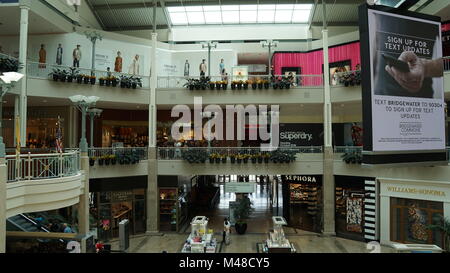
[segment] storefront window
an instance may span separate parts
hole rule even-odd
[[[148,145],[148,122],[116,121],[103,121],[102,134],[102,147],[111,147],[115,143],[123,143],[123,147],[144,147]]]
[[[98,207],[98,237],[102,240],[108,240],[119,236],[119,224],[122,220],[127,219],[130,221],[130,230],[131,234],[142,233],[146,231],[146,226],[145,189],[132,189],[134,190],[122,191],[113,191],[96,193],[99,202]]]
[[[365,195],[364,190],[364,183],[360,181],[350,178],[346,181],[341,178],[336,183],[335,211],[336,231],[339,236],[357,240],[364,240],[364,199]]]
[[[309,231],[316,232],[320,232],[322,227],[322,220],[321,222],[322,214],[322,186],[321,177],[317,176],[306,176],[288,175],[283,177],[283,191],[286,198],[287,205],[285,209],[284,215],[290,226]]]
[[[429,226],[433,224],[438,224],[441,215],[443,215],[443,203],[430,201],[409,199],[391,198],[391,240],[396,242],[407,243],[432,244],[442,246],[443,241],[442,234],[438,231],[431,230]]]

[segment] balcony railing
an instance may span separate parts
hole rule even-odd
[[[47,79],[52,80],[51,74],[54,69],[65,70],[70,75],[73,68],[75,72],[77,70],[79,75],[91,75],[93,71],[96,78],[96,84],[99,84],[99,79],[102,77],[106,78],[107,77],[112,76],[116,77],[119,81],[117,87],[120,87],[120,76],[124,76],[128,77],[132,76],[141,78],[142,85],[142,89],[150,89],[150,83],[149,76],[133,75],[125,73],[114,72],[114,71],[109,72],[101,70],[94,70],[86,68],[74,68],[67,66],[61,66],[53,64],[46,64],[34,62],[27,62],[27,76],[30,78]],[[74,78],[73,83],[78,82]]]
[[[361,153],[363,147],[361,146],[335,146],[334,149],[334,153],[348,153],[357,152]]]
[[[443,58],[444,66],[444,71],[450,71],[450,56],[447,56]]]
[[[89,157],[92,158],[94,157],[99,158],[103,156],[116,155],[116,156],[123,155],[137,155],[139,158],[139,160],[147,160],[148,158],[148,147],[126,147],[120,148],[104,147],[106,148],[100,147],[102,148],[89,148],[88,153]]]
[[[239,155],[239,154],[254,155],[265,153],[265,151],[263,151],[258,147],[210,147],[212,148],[204,147],[159,147],[157,156],[159,160],[183,160],[183,153],[189,151],[189,152],[193,151],[204,152],[209,155],[216,154],[227,157]],[[295,147],[283,148],[279,147],[277,151],[286,152],[291,152],[296,154],[303,153],[322,153],[323,151],[322,146],[309,146],[305,147]]]
[[[200,79],[199,76],[186,77],[178,76],[158,76],[157,81],[157,88],[165,89],[172,88],[187,88],[185,85],[188,79]],[[296,75],[291,84],[290,88],[314,87],[318,87],[323,86],[323,75]],[[255,81],[259,79],[270,79],[269,75],[251,75],[248,79]],[[211,76],[210,79],[211,82],[223,81],[224,80],[222,76]],[[231,89],[230,85],[233,80],[239,80],[237,79],[233,79],[230,76],[228,79],[227,89],[230,90]],[[275,75],[275,78],[280,78],[284,77],[284,75]],[[248,89],[252,89],[252,85],[248,85]],[[210,90],[209,84],[205,89]],[[269,88],[273,88],[272,83]],[[214,87],[215,91],[218,88]],[[260,87],[256,89],[261,89]]]
[[[80,159],[79,152],[75,151],[73,152],[65,153],[43,154],[22,154],[18,157],[15,155],[6,155],[7,175],[7,182],[11,182],[27,180],[38,180],[73,176],[79,173],[80,169]]]

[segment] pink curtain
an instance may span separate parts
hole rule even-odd
[[[323,55],[323,50],[314,51],[305,53],[275,53],[273,57],[273,62],[275,74],[280,75],[281,73],[282,67],[301,67],[301,74],[304,75],[322,75]],[[357,64],[360,64],[360,43],[358,42],[348,44],[329,48],[329,63],[350,60],[351,64],[351,69],[355,70]],[[322,78],[317,76],[313,77],[309,77],[305,76],[303,79],[303,85],[322,85]]]

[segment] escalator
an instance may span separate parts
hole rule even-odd
[[[18,214],[7,219],[7,231],[11,231],[32,232],[45,232],[50,233],[50,230],[43,226],[39,226],[32,218],[24,214]],[[47,242],[51,241],[51,239],[36,239],[40,242]],[[64,240],[60,239],[58,239],[58,241],[64,243]]]
[[[39,227],[39,226],[35,221],[23,214],[18,214],[7,219],[7,230],[9,231],[13,231],[34,232],[51,232],[48,230],[44,227]]]

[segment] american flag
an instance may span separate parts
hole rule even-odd
[[[58,121],[56,135],[56,150],[58,153],[62,153],[63,151],[62,135],[61,126],[61,120],[59,116],[58,117]]]

